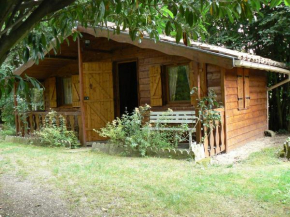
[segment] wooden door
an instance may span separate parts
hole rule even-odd
[[[84,88],[84,99],[85,117],[85,121],[86,135],[87,141],[94,141],[105,140],[105,138],[101,137],[95,132],[92,130],[98,130],[101,128],[106,126],[106,124],[114,119],[114,106],[113,87],[112,66],[112,62],[92,62],[83,64]]]

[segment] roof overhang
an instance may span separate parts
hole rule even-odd
[[[95,36],[96,37],[106,37],[117,42],[130,44],[141,48],[157,50],[166,54],[180,56],[199,62],[209,63],[230,69],[234,67],[234,58],[228,55],[217,53],[205,50],[195,47],[186,46],[182,44],[178,44],[174,42],[170,41],[166,41],[162,40],[156,41],[147,36],[142,37],[141,42],[137,41],[139,40],[132,41],[127,31],[124,31],[119,34],[115,34],[113,29],[109,28],[102,27],[94,28],[86,28],[81,26],[77,26],[77,31]]]
[[[248,68],[257,69],[265,71],[269,71],[274,72],[281,73],[285,74],[290,75],[290,70],[273,66],[265,65],[263,64],[250,62],[242,60],[234,60],[234,66],[237,67],[243,67]]]

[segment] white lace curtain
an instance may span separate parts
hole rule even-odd
[[[168,69],[169,77],[169,93],[170,101],[175,101],[176,92],[177,88],[177,83],[179,71],[183,68],[185,68],[188,82],[189,85],[189,67],[187,66],[173,66],[175,67],[171,67]]]
[[[170,101],[174,101],[175,99],[176,90],[178,74],[178,67],[172,67],[170,68],[169,69],[169,87]]]

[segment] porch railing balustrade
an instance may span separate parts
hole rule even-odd
[[[207,128],[206,126],[201,126],[203,127],[202,134],[204,147],[205,151],[205,155],[206,157],[213,156],[220,153],[225,151],[226,149],[226,140],[225,121],[225,112],[224,108],[220,108],[218,109],[214,109],[219,112],[221,116],[221,120],[215,122],[215,127],[212,129]]]
[[[42,128],[41,127],[45,126],[45,117],[48,113],[48,111],[31,111],[26,114],[27,118],[25,122],[20,120],[22,119],[18,117],[17,116],[18,122],[17,120],[18,125],[17,127],[19,132],[23,135],[21,136],[26,136],[32,134],[36,131],[40,130]],[[59,126],[59,115],[61,115],[65,118],[66,122],[66,126],[68,130],[74,131],[80,140],[82,141],[82,132],[81,113],[79,112],[57,112],[58,115],[56,119],[56,125]]]

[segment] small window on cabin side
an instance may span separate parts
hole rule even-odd
[[[44,110],[44,89],[42,88],[32,88],[31,91],[31,110],[34,111]]]
[[[169,102],[173,102],[190,101],[190,91],[189,70],[189,66],[187,65],[180,65],[178,66],[167,66],[166,69],[167,84],[168,88],[167,87],[168,93],[168,100]]]

